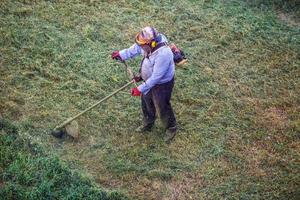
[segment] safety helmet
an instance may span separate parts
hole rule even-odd
[[[144,28],[135,36],[135,41],[138,45],[151,44],[152,40],[153,42],[157,36],[157,34],[158,34],[156,29],[152,27],[148,26]]]

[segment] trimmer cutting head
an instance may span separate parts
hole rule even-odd
[[[77,120],[76,122],[75,120],[71,122],[64,127],[60,129],[56,129],[51,132],[51,135],[57,138],[61,138],[65,135],[68,135],[75,139],[77,139],[79,136],[79,126],[77,122]]]
[[[51,135],[57,138],[62,138],[64,134],[65,136],[65,133],[66,135],[65,130],[61,129],[59,130],[55,130],[51,131]]]
[[[79,136],[79,126],[77,122],[78,121],[73,120],[75,121],[73,121],[67,125],[66,124],[65,130],[66,128],[66,133],[75,139],[77,139]]]

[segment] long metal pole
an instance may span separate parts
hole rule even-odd
[[[126,84],[109,95],[99,101],[88,108],[81,112],[75,116],[71,118],[68,119],[59,125],[55,127],[55,131],[56,130],[60,129],[65,126],[85,113],[98,105],[104,101],[108,99],[114,95],[121,91],[133,83],[136,83],[134,82],[136,81],[132,80]]]

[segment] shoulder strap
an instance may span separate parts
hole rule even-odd
[[[163,43],[158,43],[151,51],[151,53],[155,52],[155,51],[164,46],[168,44],[165,42],[161,42]]]

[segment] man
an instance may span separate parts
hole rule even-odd
[[[120,51],[114,51],[111,58],[123,61],[141,55],[145,56],[141,62],[140,75],[134,78],[136,82],[143,80],[144,82],[140,85],[132,89],[131,92],[132,96],[141,96],[142,106],[144,121],[143,125],[136,130],[142,132],[150,131],[153,127],[156,117],[156,112],[158,113],[166,130],[164,139],[167,143],[171,141],[176,134],[176,121],[174,113],[170,103],[171,96],[174,84],[175,65],[173,59],[173,54],[167,43],[167,38],[162,34],[158,32],[155,28],[147,26],[138,33],[135,38],[135,44],[128,48]]]

